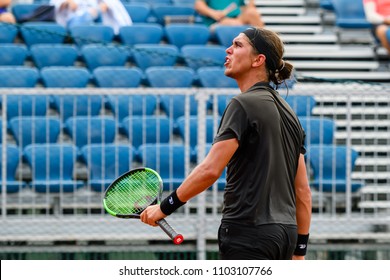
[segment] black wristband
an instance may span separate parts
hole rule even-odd
[[[307,251],[307,247],[309,238],[309,234],[306,235],[298,234],[297,244],[294,253],[294,255],[305,256]]]
[[[167,197],[161,202],[160,207],[161,211],[166,215],[169,215],[175,211],[180,207],[186,203],[181,201],[180,201],[175,190]]]

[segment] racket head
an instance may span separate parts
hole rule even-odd
[[[158,173],[152,169],[144,167],[133,169],[123,174],[112,182],[105,192],[103,200],[103,204],[106,211],[113,216],[120,218],[138,218],[142,211],[150,205],[155,204],[160,202],[162,193],[162,180]]]

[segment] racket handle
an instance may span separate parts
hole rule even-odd
[[[182,235],[177,233],[166,221],[165,219],[162,219],[156,222],[165,233],[173,240],[174,244],[178,245],[182,243],[184,239]]]

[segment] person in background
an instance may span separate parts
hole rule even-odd
[[[12,24],[16,23],[15,17],[14,17],[12,13],[8,11],[8,7],[10,7],[12,1],[10,0],[0,0],[0,22],[10,23]]]
[[[246,6],[244,0],[196,0],[194,8],[202,17],[204,23],[212,29],[213,29],[218,25],[248,25],[256,27],[263,27],[264,25],[261,16],[257,10],[253,0],[250,0]]]
[[[127,11],[119,0],[51,0],[51,4],[55,6],[56,10],[56,22],[68,28],[76,25],[85,24],[91,24],[95,22],[101,17],[102,24],[110,26],[114,29],[115,34],[118,34],[120,26],[132,25],[132,21]]]
[[[373,33],[375,37],[388,52],[390,55],[390,33],[389,29],[390,23],[390,0],[363,0],[365,14],[367,19],[373,26]]]
[[[155,227],[157,221],[171,214],[193,197],[209,188],[221,175],[227,165],[221,224],[218,233],[220,258],[225,260],[252,259],[276,260],[303,259],[307,249],[311,216],[311,192],[307,176],[304,155],[306,151],[304,145],[305,133],[295,113],[288,104],[270,84],[280,85],[292,75],[293,64],[283,60],[284,48],[283,42],[275,32],[262,28],[248,28],[235,38],[232,45],[226,50],[225,75],[236,80],[241,92],[230,101],[224,112],[210,151],[202,162],[196,166],[183,183],[159,204],[147,207],[141,214],[141,221]]]

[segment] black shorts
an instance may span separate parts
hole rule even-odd
[[[218,238],[220,259],[225,260],[291,260],[295,249],[297,240],[297,227],[294,225],[272,224],[257,226],[240,225],[227,223],[222,222],[218,232]]]

